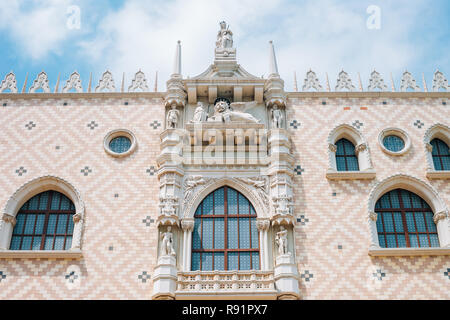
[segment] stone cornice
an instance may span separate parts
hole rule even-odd
[[[96,93],[92,92],[90,93],[0,93],[0,100],[4,100],[33,99],[69,99],[110,98],[157,98],[164,99],[167,93],[165,92],[100,92]]]
[[[450,92],[287,92],[287,99],[298,98],[450,98]]]

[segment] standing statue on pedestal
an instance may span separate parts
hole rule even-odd
[[[173,234],[169,231],[171,231],[171,227],[169,225],[166,232],[162,233],[161,233],[160,237],[161,241],[161,256],[175,256],[176,254],[173,247]]]
[[[168,111],[167,118],[167,128],[169,128],[173,129],[177,127],[178,119],[179,115],[179,111],[176,109],[176,105],[174,103],[172,106],[172,109]]]
[[[193,119],[190,121],[194,123],[206,122],[207,120],[207,115],[205,111],[204,112],[203,104],[202,102],[198,102],[197,107],[194,113]]]
[[[278,129],[282,128],[283,122],[283,114],[276,104],[275,104],[272,109],[271,111],[272,117],[272,128],[276,128]]]
[[[233,46],[233,34],[232,32],[227,25],[225,21],[221,21],[223,22],[220,22],[220,29],[217,36],[216,47],[218,49],[223,49],[232,48]]]
[[[277,233],[275,241],[278,247],[278,256],[285,255],[289,255],[287,244],[288,244],[287,238],[287,234],[288,232],[282,225],[280,228],[280,231],[278,232]]]

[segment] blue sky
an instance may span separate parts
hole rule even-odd
[[[156,70],[159,74],[159,90],[164,91],[166,82],[172,70],[174,52],[177,40],[182,40],[183,76],[194,76],[204,71],[212,61],[215,40],[219,21],[224,20],[230,24],[240,64],[248,71],[258,76],[268,74],[268,40],[274,40],[280,73],[285,81],[287,90],[293,90],[293,71],[296,70],[299,88],[309,68],[317,72],[320,82],[325,85],[325,72],[329,77],[333,88],[338,74],[343,69],[349,73],[355,85],[359,71],[365,88],[374,67],[388,81],[392,71],[397,88],[401,75],[407,68],[422,86],[422,72],[430,89],[434,71],[438,68],[449,79],[450,2],[446,0],[423,1],[419,0],[317,0],[313,1],[289,0],[141,0],[94,1],[82,0],[10,0],[3,2],[0,8],[0,78],[14,70],[21,89],[27,71],[29,75],[29,84],[41,70],[47,71],[53,89],[59,72],[64,82],[75,69],[81,74],[85,90],[92,71],[95,85],[106,68],[112,71],[118,88],[125,71],[127,87],[138,70],[144,71],[152,89]],[[366,22],[372,17],[366,10],[375,4],[380,10],[380,29],[369,29]],[[76,16],[69,8],[80,8],[80,28],[68,27]]]

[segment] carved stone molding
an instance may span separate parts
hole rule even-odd
[[[184,187],[184,196],[183,205],[186,205],[188,202],[192,197],[194,193],[194,192],[198,186],[204,185],[212,180],[211,178],[203,178],[202,176],[198,175],[194,175],[192,176],[188,176],[185,180],[183,185]]]
[[[47,74],[43,71],[40,73],[39,73],[37,77],[34,81],[32,85],[29,90],[30,93],[35,93],[40,87],[46,93],[50,93],[51,91],[50,87],[49,86],[49,82]]]
[[[5,78],[1,83],[0,88],[0,93],[4,92],[5,90],[9,89],[11,93],[17,93],[18,91],[17,87],[17,83],[16,79],[15,74],[11,72],[12,73],[7,74]]]
[[[378,214],[376,212],[370,211],[368,214],[368,218],[372,221],[376,222],[377,220]]]
[[[99,83],[95,90],[95,92],[101,92],[105,90],[109,90],[111,92],[115,92],[116,90],[114,80],[111,72],[109,71],[107,71],[103,73],[102,77],[99,81]]]
[[[149,90],[149,88],[147,84],[147,78],[146,80],[145,75],[142,71],[138,71],[135,75],[134,80],[133,78],[132,83],[129,87],[128,90],[130,92],[135,92],[139,89],[140,89],[144,92],[148,92]]]
[[[380,73],[374,70],[371,74],[369,81],[368,91],[376,91],[374,90],[378,88],[382,91],[386,91],[388,90],[387,86],[384,82],[384,81],[381,77]]]
[[[337,151],[337,146],[335,144],[331,144],[331,142],[328,146],[330,152],[331,151],[332,153],[336,153]]]
[[[160,200],[160,205],[159,203],[160,210],[159,214],[163,216],[177,216],[178,200],[178,198],[174,196],[168,195],[164,196],[166,197],[161,197]]]
[[[76,223],[80,222],[82,218],[81,214],[74,214],[73,217],[73,222]]]
[[[272,197],[274,209],[274,215],[291,215],[292,213],[292,208],[294,205],[292,201],[293,197],[292,196],[284,195],[280,195]]]
[[[183,219],[181,222],[181,226],[184,231],[192,232],[194,228],[194,224],[195,224],[193,219]]]
[[[441,211],[436,213],[435,213],[433,217],[434,222],[437,224],[440,220],[445,219],[449,216],[448,211]]]
[[[71,74],[64,87],[62,91],[64,93],[68,93],[71,89],[75,89],[77,93],[82,93],[83,91],[81,79],[79,73],[75,71],[75,72]]]
[[[249,178],[237,178],[237,180],[250,186],[255,189],[258,195],[263,202],[265,206],[269,206],[268,187],[268,178],[266,177],[253,177]]]
[[[270,225],[270,221],[267,219],[257,219],[256,222],[256,226],[259,231],[265,231],[269,229]]]
[[[438,70],[437,70],[434,75],[433,82],[432,90],[435,92],[437,92],[442,88],[446,90],[444,91],[448,91],[448,81],[445,77],[443,73]]]
[[[355,87],[352,83],[350,76],[344,71],[341,71],[339,74],[337,81],[337,84],[335,88],[335,91],[344,91],[344,89],[346,89],[350,91],[355,91]]]
[[[304,81],[304,84],[302,88],[303,91],[307,91],[311,89],[311,88],[316,90],[317,91],[323,91],[323,89],[316,74],[316,73],[311,70],[307,72],[306,77]]]
[[[14,216],[4,213],[2,216],[2,221],[6,222],[4,223],[9,223],[14,227],[16,224],[16,218]]]
[[[367,147],[367,143],[360,143],[362,144],[358,144],[355,148],[355,152],[357,153],[367,150],[368,146]]]
[[[408,88],[412,88],[415,91],[420,91],[420,87],[417,85],[416,81],[413,77],[411,73],[407,71],[406,70],[403,74],[401,81],[400,90],[401,91],[406,92]]]

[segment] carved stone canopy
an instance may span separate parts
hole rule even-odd
[[[0,88],[0,93],[2,93],[6,90],[9,89],[11,93],[17,93],[18,91],[17,87],[17,83],[16,79],[15,74],[11,72],[12,73],[7,74],[5,78],[1,83]]]
[[[29,90],[30,93],[34,93],[40,88],[42,89],[44,93],[50,93],[51,91],[49,85],[49,81],[47,75],[43,70],[37,77],[34,81],[32,85]]]

